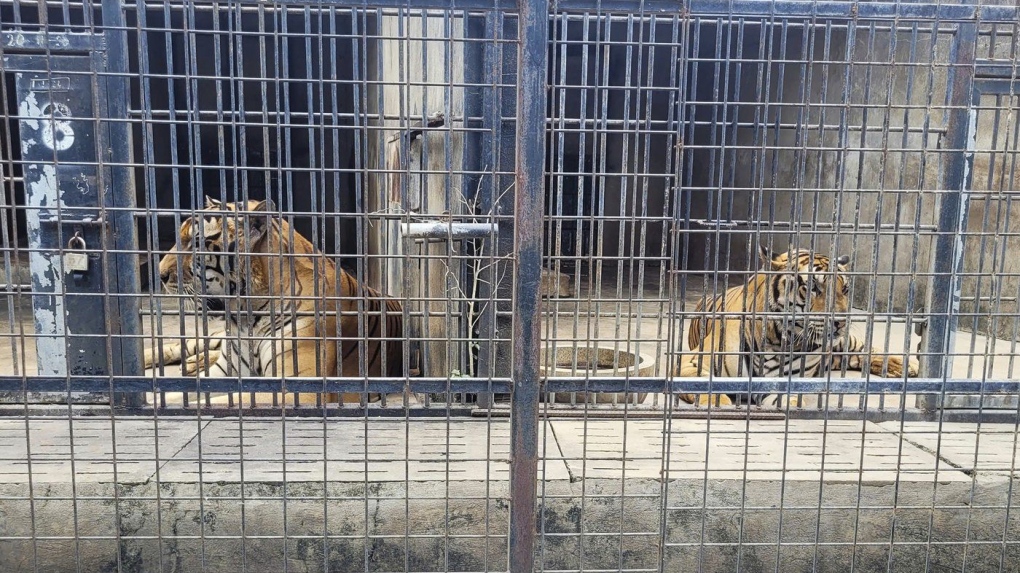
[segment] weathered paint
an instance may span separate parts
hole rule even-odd
[[[70,148],[74,143],[75,135],[71,122],[59,118],[69,117],[73,114],[66,105],[58,103],[44,107],[41,134],[43,144],[50,149],[58,151],[64,151]]]
[[[97,123],[72,118],[104,117],[101,110],[93,109],[93,83],[87,72],[95,69],[97,55],[42,58],[31,54],[4,56],[5,67],[14,75],[22,141],[27,242],[30,249],[28,269],[31,273],[34,338],[38,359],[36,368],[39,375],[61,376],[86,374],[109,375],[108,344],[117,356],[119,340],[108,341],[102,336],[111,333],[108,313],[102,294],[127,291],[119,287],[108,289],[107,271],[97,253],[106,245],[111,230],[108,222],[97,224],[105,215],[99,209],[103,187],[97,177],[101,146],[97,144]],[[63,256],[69,240],[77,232],[90,248],[87,272],[72,277]],[[132,266],[137,264],[136,258],[128,253]],[[126,251],[132,247],[118,247]]]
[[[34,93],[30,92],[26,98],[19,103],[19,115],[21,119],[22,130],[21,137],[22,153],[28,153],[38,142],[35,138],[31,136],[31,132],[25,130],[25,127],[29,128],[34,131],[39,131],[39,122],[33,117],[43,117],[41,108],[39,106]]]
[[[38,356],[47,358],[38,362],[38,375],[65,375],[67,362],[65,338],[66,328],[64,297],[60,295],[64,289],[63,273],[57,271],[61,266],[58,254],[34,249],[29,253],[29,266],[33,283],[33,292],[54,294],[34,294],[33,314],[36,333],[36,345]],[[42,225],[40,208],[52,208],[61,202],[58,189],[56,167],[52,165],[31,163],[25,166],[26,218],[26,223],[29,245],[38,246],[42,244],[44,230]],[[38,105],[26,105],[19,108],[42,112]],[[39,123],[33,120],[22,121],[22,133],[29,121],[38,129]],[[29,99],[34,100],[34,94],[29,93]]]

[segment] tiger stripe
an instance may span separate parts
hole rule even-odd
[[[167,293],[188,295],[185,305],[225,310],[226,329],[214,338],[188,340],[145,352],[145,368],[151,368],[158,360],[166,365],[183,361],[185,373],[216,377],[261,376],[281,377],[281,391],[289,377],[343,376],[400,377],[403,372],[403,312],[400,303],[361,283],[319,251],[284,220],[274,215],[272,202],[224,203],[209,198],[204,209],[181,225],[177,244],[160,260],[160,273]],[[298,394],[299,402],[315,401],[314,394]],[[325,402],[339,402],[338,394],[326,394]],[[343,396],[344,402],[359,400],[358,393]],[[209,362],[192,359],[208,351]],[[366,360],[362,365],[362,344]]]
[[[674,374],[681,377],[705,377],[709,376],[778,378],[791,377],[823,377],[832,371],[869,369],[872,374],[896,378],[904,375],[904,358],[882,354],[849,331],[849,281],[847,277],[849,257],[841,257],[832,262],[828,257],[797,248],[774,256],[761,248],[762,269],[742,285],[737,285],[716,296],[703,298],[694,308],[698,316],[691,320],[687,338],[690,352],[682,357]],[[732,404],[744,399],[759,404],[766,401],[766,395],[717,395],[718,404]],[[680,394],[677,398],[689,403],[708,404],[709,395]],[[918,375],[918,361],[912,357],[907,359],[906,375]]]

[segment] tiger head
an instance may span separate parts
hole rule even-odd
[[[841,256],[833,260],[826,256],[813,253],[806,249],[792,249],[774,255],[761,246],[760,251],[764,271],[769,277],[768,288],[764,294],[768,302],[767,309],[783,314],[783,332],[793,340],[809,347],[815,347],[844,338],[848,333],[849,291],[850,283],[848,275],[850,256]]]
[[[228,298],[240,294],[252,294],[250,285],[258,285],[263,279],[264,267],[253,263],[241,269],[247,280],[239,280],[237,269],[245,262],[255,257],[239,257],[238,254],[255,254],[267,252],[268,240],[272,235],[280,236],[281,227],[287,223],[271,215],[275,208],[273,201],[249,201],[245,203],[225,203],[207,197],[205,208],[183,222],[180,228],[176,243],[159,261],[159,274],[165,291],[170,294],[186,294],[185,304],[191,307],[197,306],[216,311],[225,310]]]

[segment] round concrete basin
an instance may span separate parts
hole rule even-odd
[[[585,347],[561,346],[550,349],[544,348],[540,357],[540,372],[543,377],[574,377],[585,376],[596,377],[621,376],[643,377],[653,375],[655,361],[651,356],[629,352],[608,347]],[[636,394],[612,393],[589,393],[577,392],[573,401],[577,403],[622,403],[628,399],[632,404]],[[542,398],[557,403],[572,403],[572,393],[543,393]],[[647,393],[637,393],[636,398],[639,403],[645,400]]]

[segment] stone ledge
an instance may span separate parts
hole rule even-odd
[[[173,420],[132,419],[14,420],[0,422],[0,571],[106,571],[120,567],[126,571],[238,571],[243,558],[247,571],[505,571],[509,497],[508,422],[467,420],[293,420]],[[658,568],[661,551],[667,571],[847,571],[852,558],[858,571],[914,571],[927,560],[929,570],[961,570],[965,553],[967,571],[999,571],[1020,568],[1020,530],[1010,475],[1016,426],[956,425],[895,424],[808,421],[711,421],[696,420],[614,421],[553,420],[542,425],[544,481],[540,484],[539,559],[545,569]],[[661,464],[664,437],[671,457],[667,469]],[[31,484],[28,479],[27,445],[31,446]]]
[[[34,483],[88,482],[145,483],[153,480],[175,482],[370,482],[503,480],[509,478],[509,421],[504,419],[333,419],[123,418],[0,419],[0,483]],[[1014,425],[797,420],[600,420],[552,419],[541,423],[539,476],[549,481],[591,478],[789,480],[834,483],[870,483],[971,481],[972,475],[1009,477],[1017,462]]]

